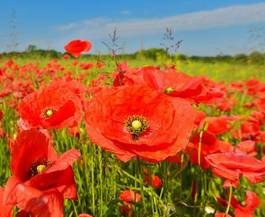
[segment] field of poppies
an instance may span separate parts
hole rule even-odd
[[[40,59],[0,58],[0,198],[0,217],[69,217],[117,217],[121,216],[136,217],[211,217],[242,217],[265,217],[265,85],[262,67],[227,65],[213,64],[208,66],[204,64],[163,60],[159,62],[145,61],[122,61],[114,57],[107,59],[82,57],[82,52],[89,52],[92,45],[89,41],[73,40],[64,47],[67,54],[58,59]]]

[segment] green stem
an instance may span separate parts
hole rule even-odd
[[[201,149],[202,141],[203,131],[200,131],[199,137],[198,152],[198,164],[200,167],[201,163]]]
[[[100,217],[104,216],[103,215],[103,173],[102,158],[102,150],[100,150],[98,151],[99,155],[99,174],[100,190]]]
[[[229,187],[229,195],[228,204],[226,209],[225,216],[227,216],[231,205],[232,195],[233,189],[231,184]]]

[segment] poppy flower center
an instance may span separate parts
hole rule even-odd
[[[138,120],[134,120],[131,125],[133,126],[131,127],[135,130],[141,129],[142,125],[142,122]]]
[[[133,139],[139,139],[139,136],[143,133],[145,132],[148,127],[148,123],[146,119],[144,117],[140,116],[132,116],[128,118],[125,124],[127,131],[132,135]]]
[[[173,92],[174,90],[174,88],[170,87],[166,87],[168,88],[165,88],[164,92],[167,94],[169,94]]]
[[[45,116],[47,117],[51,117],[54,113],[54,110],[50,109],[47,109],[45,112]]]
[[[47,161],[39,161],[41,162],[34,163],[31,168],[30,173],[30,177],[32,177],[38,174],[42,173],[48,168],[48,164]]]
[[[41,164],[39,165],[38,165],[36,169],[37,169],[38,174],[44,172],[46,170],[47,166],[45,165]]]

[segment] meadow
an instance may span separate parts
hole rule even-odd
[[[234,64],[221,62],[209,63],[189,60],[183,61],[170,59],[162,57],[155,60],[140,58],[127,60],[123,59],[92,57],[84,57],[74,58],[69,56],[53,59],[46,57],[33,56],[29,58],[13,57],[12,60],[0,57],[1,100],[0,107],[1,113],[0,164],[0,186],[4,187],[12,174],[10,161],[12,153],[12,145],[24,130],[32,130],[32,126],[26,129],[18,121],[22,119],[26,120],[27,115],[23,113],[20,105],[26,97],[39,89],[47,86],[54,80],[60,83],[60,79],[65,79],[64,82],[77,81],[85,86],[87,104],[93,97],[97,88],[111,87],[115,77],[121,73],[130,73],[130,68],[159,67],[153,70],[158,73],[170,71],[166,66],[176,66],[176,72],[183,72],[189,75],[189,79],[205,76],[215,83],[208,82],[212,89],[219,89],[224,93],[221,97],[222,101],[214,97],[207,103],[189,100],[196,111],[202,111],[205,115],[194,128],[192,137],[199,137],[191,142],[195,145],[190,152],[183,149],[178,152],[177,159],[163,160],[137,154],[129,160],[120,160],[111,149],[92,143],[85,122],[91,121],[88,116],[93,116],[94,112],[87,114],[86,106],[83,116],[74,124],[52,127],[48,125],[42,126],[35,123],[34,127],[39,131],[42,127],[50,136],[50,141],[54,146],[56,151],[61,154],[73,148],[81,152],[81,156],[72,161],[75,182],[78,197],[64,200],[64,216],[75,217],[82,213],[97,217],[109,216],[150,217],[229,216],[243,217],[242,212],[247,217],[256,216],[260,217],[265,216],[265,164],[264,133],[265,111],[262,103],[265,78],[265,66],[257,64]],[[230,179],[224,175],[215,174],[211,170],[212,166],[202,166],[208,154],[225,153],[236,153],[237,147],[240,153],[244,153],[246,157],[246,162],[240,158],[235,160],[236,164],[224,171],[241,171],[238,182],[224,187],[224,181]],[[23,202],[13,203],[12,208],[14,216],[22,210],[26,216],[56,216],[31,213],[30,207],[25,205],[29,201],[20,198]],[[245,141],[249,142],[241,150],[238,144]],[[214,151],[209,147],[219,143],[218,150]],[[19,164],[27,164],[27,159],[20,159]],[[53,115],[53,110],[46,110],[48,117]],[[27,106],[35,108],[33,99]],[[250,124],[258,122],[258,130]],[[191,91],[194,86],[186,87],[185,91]],[[230,144],[230,151],[222,150]],[[7,206],[0,200],[0,208]],[[246,125],[251,129],[239,128]],[[52,176],[53,180],[59,178],[59,176]],[[26,112],[35,113],[28,108]],[[235,136],[239,130],[242,135]],[[194,154],[198,157],[191,161]],[[246,166],[247,162],[251,164],[253,160],[253,165]],[[5,217],[9,215],[0,214],[0,217]],[[15,197],[22,197],[18,192]],[[158,118],[157,123],[163,122]],[[40,174],[45,172],[37,170]],[[44,187],[37,189],[43,191]],[[250,176],[255,177],[250,181]],[[259,171],[254,169],[261,167]],[[52,208],[48,206],[44,210]],[[113,131],[117,130],[114,125]],[[27,195],[27,192],[21,193]]]

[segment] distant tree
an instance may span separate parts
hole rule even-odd
[[[248,58],[246,54],[238,54],[234,56],[234,61],[238,63],[247,63]]]
[[[37,46],[35,45],[29,44],[31,45],[28,45],[27,49],[26,47],[26,52],[32,52],[37,50]]]
[[[167,56],[167,52],[163,49],[161,48],[151,48],[143,50],[142,50],[135,53],[138,56],[142,56],[146,58],[156,60],[158,56]]]
[[[251,53],[248,58],[249,62],[253,64],[264,64],[265,62],[265,57],[263,53],[256,51],[255,51]]]

